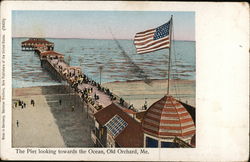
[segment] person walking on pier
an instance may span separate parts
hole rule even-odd
[[[124,104],[124,102],[123,98],[120,98],[120,103],[123,107]]]
[[[16,124],[18,128],[19,126],[19,121],[17,119]]]
[[[147,108],[147,102],[146,100],[143,106],[143,109],[146,110]]]
[[[59,99],[59,105],[63,104],[62,103],[61,99]]]

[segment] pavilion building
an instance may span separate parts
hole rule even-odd
[[[182,144],[190,145],[192,137],[195,135],[195,125],[193,120],[191,116],[184,106],[174,98],[166,95],[162,98],[150,106],[148,110],[145,113],[142,120],[142,127],[144,135],[143,142],[144,140],[144,147],[180,147],[179,143],[181,143],[176,141],[181,141]]]
[[[22,50],[25,51],[33,51],[37,49],[38,47],[40,48],[41,46],[45,46],[46,48],[46,50],[54,50],[54,43],[48,41],[43,38],[30,38],[30,39],[21,43]]]

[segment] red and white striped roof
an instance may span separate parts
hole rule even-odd
[[[142,125],[144,132],[156,137],[160,137],[162,138],[171,136],[175,136],[179,137],[186,138],[193,136],[195,133],[195,126],[193,121],[190,115],[184,106],[171,96],[165,96],[150,106],[148,110],[146,112],[144,116],[142,121]]]

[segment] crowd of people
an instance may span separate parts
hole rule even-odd
[[[91,79],[84,74],[83,75],[79,69],[79,68],[72,68],[68,67],[70,66],[64,67],[59,63],[62,62],[63,62],[63,60],[59,60],[57,61],[53,61],[56,62],[52,65],[55,66],[57,66],[56,67],[63,77],[67,80],[71,87],[72,88],[73,88],[75,92],[79,93],[81,97],[84,101],[89,103],[94,106],[97,110],[101,109],[103,107],[98,100],[100,99],[100,96],[93,91],[93,87],[95,87],[99,90],[98,91],[102,92],[108,96],[111,101],[116,101],[122,106],[129,109],[135,110],[133,106],[134,105],[131,105],[127,104],[123,98],[120,98],[112,93],[108,88],[102,87],[102,85]],[[86,87],[82,89],[78,88],[80,87],[78,86],[84,84],[88,84],[94,86],[89,88]]]
[[[23,101],[19,99],[20,100],[18,100],[13,103],[13,107],[16,108],[20,107],[22,109],[26,108],[27,104]],[[35,106],[35,102],[32,98],[30,104],[34,107]]]

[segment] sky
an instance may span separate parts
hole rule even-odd
[[[173,12],[151,11],[12,11],[12,37],[34,37],[57,38],[72,38],[95,39],[127,39],[132,40],[136,33],[157,27],[165,23],[170,20],[171,15],[173,15],[173,22],[174,40],[186,40],[195,41],[195,12]]]

